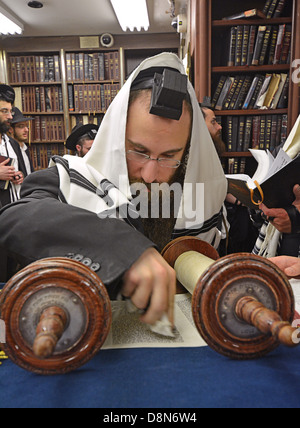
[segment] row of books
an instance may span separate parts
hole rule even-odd
[[[268,19],[281,17],[287,0],[267,0],[264,7],[262,11],[258,9],[252,9],[236,13],[232,15],[223,18],[223,20],[232,20],[256,17]]]
[[[265,73],[267,74],[243,75],[230,76],[222,75],[219,80],[212,99],[212,108],[216,110],[240,110],[263,109],[285,109],[288,105],[289,79],[289,75],[285,73],[278,74]]]
[[[93,124],[99,126],[101,125],[103,119],[103,115],[99,115],[95,113],[96,114],[82,115],[72,115],[71,118],[71,125],[72,129],[76,126],[80,124],[82,125]]]
[[[291,45],[292,25],[288,24],[280,25],[238,25],[230,29],[230,36],[228,60],[227,66],[256,66],[282,64],[289,64],[291,53]]]
[[[66,138],[65,127],[64,122],[63,115],[53,115],[51,116],[34,116],[33,122],[32,120],[30,137],[32,142],[64,142]]]
[[[121,88],[120,84],[76,84],[72,85],[68,84],[68,89],[69,111],[78,113],[83,112],[105,112]]]
[[[58,55],[50,55],[34,56],[12,56],[9,58],[10,66],[10,84],[27,83],[61,82],[61,66],[60,59]]]
[[[34,169],[36,170],[48,168],[49,163],[53,155],[65,156],[64,155],[66,152],[64,145],[60,144],[32,144],[29,149],[30,149],[30,154]]]
[[[120,81],[120,68],[119,51],[113,51],[114,52],[81,53],[66,53],[66,66],[67,80],[68,82],[85,81],[102,81],[107,80],[116,81]]]
[[[267,149],[272,152],[277,146],[285,142],[287,138],[287,115],[262,115],[258,116],[228,116],[223,119],[223,139],[227,144],[227,148],[228,152],[247,152],[249,148],[262,150]]]
[[[225,174],[245,174],[246,170],[247,162],[246,158],[242,157],[243,158],[236,158],[222,159],[222,164]]]
[[[268,18],[277,18],[281,16],[284,9],[284,7],[287,2],[287,0],[266,0],[266,2],[262,12]]]
[[[20,90],[21,94],[22,112],[26,114],[39,113],[51,112],[56,113],[63,112],[63,103],[62,88],[59,86],[30,86],[26,87],[14,88],[19,92]]]

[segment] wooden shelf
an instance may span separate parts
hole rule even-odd
[[[278,115],[282,114],[286,114],[288,113],[288,109],[267,110],[264,110],[258,109],[256,110],[225,110],[217,111],[216,109],[215,114],[218,116],[229,116],[227,115],[236,116],[245,115],[249,116],[250,115],[270,115],[270,114],[274,115],[274,114]]]
[[[275,64],[277,65],[273,65],[251,66],[241,66],[237,67],[233,66],[233,67],[224,66],[212,67],[212,73],[216,74],[218,73],[222,74],[233,73],[237,74],[246,73],[258,73],[271,72],[271,71],[275,73],[281,71],[289,71],[290,69],[290,65],[288,64]]]
[[[253,155],[249,152],[226,152],[222,154],[222,158],[226,158],[243,157],[247,157],[251,158],[252,156]]]
[[[278,25],[283,24],[292,23],[293,21],[291,17],[279,17],[281,18],[263,19],[249,19],[227,20],[216,20],[212,21],[212,27],[215,28],[231,27],[239,25]]]
[[[23,83],[19,82],[11,83],[11,86],[14,87],[21,87],[26,86],[24,87],[33,86],[53,86],[62,85],[62,81],[51,81],[47,82],[30,82],[26,83],[22,82]]]

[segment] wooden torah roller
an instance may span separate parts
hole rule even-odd
[[[47,375],[61,374],[69,372],[83,365],[91,359],[98,353],[106,338],[111,326],[111,311],[110,300],[105,287],[96,274],[81,263],[64,258],[53,258],[41,260],[30,265],[14,276],[6,285],[0,294],[0,319],[5,322],[6,332],[6,343],[1,346],[8,357],[15,363],[25,369],[38,374]]]
[[[294,296],[288,279],[274,264],[263,258],[254,255],[241,253],[228,256],[220,259],[215,249],[208,244],[196,238],[184,237],[171,242],[162,253],[167,262],[175,269],[178,281],[193,295],[192,302],[193,317],[197,328],[202,337],[211,348],[221,354],[234,359],[252,359],[261,357],[275,349],[280,343],[291,347],[296,345],[297,331],[290,325],[294,318]]]

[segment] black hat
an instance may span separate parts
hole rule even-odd
[[[13,107],[13,118],[11,122],[9,122],[13,125],[18,123],[30,121],[35,119],[30,117],[25,117],[23,114],[17,107]]]
[[[73,128],[72,132],[68,138],[66,142],[66,146],[68,150],[76,151],[76,146],[80,138],[86,135],[91,139],[89,140],[94,140],[97,134],[99,127],[99,126],[93,124],[81,125],[83,124],[78,124]]]
[[[10,86],[4,84],[0,84],[0,100],[3,100],[12,104],[14,103],[15,99],[15,93],[14,89]]]

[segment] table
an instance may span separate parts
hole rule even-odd
[[[69,374],[50,377],[43,377],[25,371],[6,360],[0,368],[0,408],[89,408],[126,409],[143,408],[151,409],[212,408],[298,408],[300,404],[300,348],[288,349],[281,347],[262,359],[253,361],[233,361],[217,354],[207,347],[199,348],[104,350],[85,366]]]

